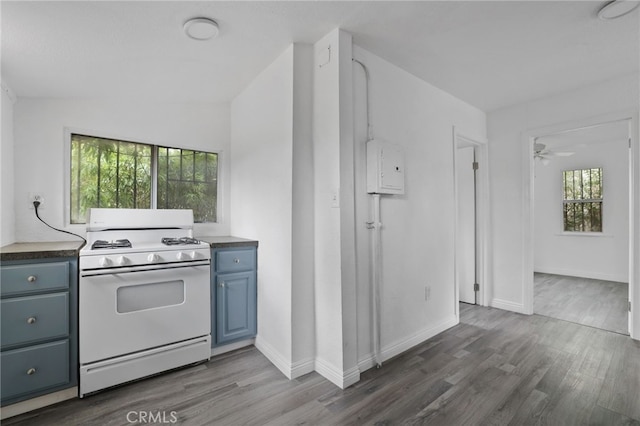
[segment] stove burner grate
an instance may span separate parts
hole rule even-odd
[[[113,241],[97,240],[92,244],[91,249],[118,248],[131,248],[132,246],[131,242],[127,239],[119,239]]]
[[[170,238],[166,237],[161,239],[161,242],[166,245],[181,245],[194,244],[198,244],[201,242],[200,241],[194,238],[187,237],[175,238]]]

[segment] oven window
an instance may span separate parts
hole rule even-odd
[[[170,306],[184,303],[185,297],[185,293],[184,280],[147,284],[123,287],[117,288],[117,303],[116,310],[120,314]]]

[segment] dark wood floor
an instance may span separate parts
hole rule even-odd
[[[290,382],[253,347],[220,356],[207,363],[99,393],[81,400],[73,400],[4,421],[2,425],[128,425],[127,412],[165,413],[166,422],[172,421],[171,412],[175,412],[178,425],[392,425],[396,424],[463,425],[640,425],[640,342],[619,334],[539,315],[526,316],[495,309],[461,304],[461,323],[415,348],[385,363],[381,369],[372,369],[362,374],[360,382],[344,391],[339,389],[314,372]]]
[[[534,313],[599,328],[624,334],[628,334],[628,284],[624,283],[576,277],[539,273],[534,273]]]

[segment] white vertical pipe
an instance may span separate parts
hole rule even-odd
[[[373,272],[372,288],[373,298],[372,311],[373,309],[373,333],[374,359],[378,368],[382,366],[381,347],[381,321],[380,314],[381,310],[380,295],[380,290],[382,278],[381,274],[382,270],[381,235],[381,230],[382,224],[380,218],[380,194],[372,194],[373,204],[373,226],[374,230],[372,240],[372,257],[371,261]]]
[[[372,282],[372,296],[373,340],[374,360],[378,368],[382,367],[381,346],[381,312],[380,291],[382,279],[382,271],[381,232],[382,224],[380,220],[380,194],[371,194],[373,202],[373,222],[367,222],[369,229],[373,229],[373,235],[371,241],[371,259],[370,259]],[[369,83],[370,77],[369,72],[365,64],[360,61],[353,58],[353,62],[358,63],[363,69],[365,76],[366,106],[367,124],[367,142],[373,140],[373,135],[371,119],[371,109],[369,91]]]

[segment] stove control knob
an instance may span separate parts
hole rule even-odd
[[[110,259],[106,257],[101,257],[98,262],[99,266],[104,267],[106,267],[110,265],[111,264],[111,260]]]
[[[176,256],[177,260],[181,261],[186,259],[186,257],[185,253],[181,252],[178,252]]]
[[[190,251],[188,254],[188,255],[191,259],[195,259],[196,257],[196,252],[194,251]]]
[[[126,264],[128,259],[127,258],[123,256],[119,256],[116,260],[116,263],[120,266],[122,266]]]
[[[150,253],[147,258],[148,262],[153,263],[158,261],[159,260],[159,256],[157,254],[153,253]]]

